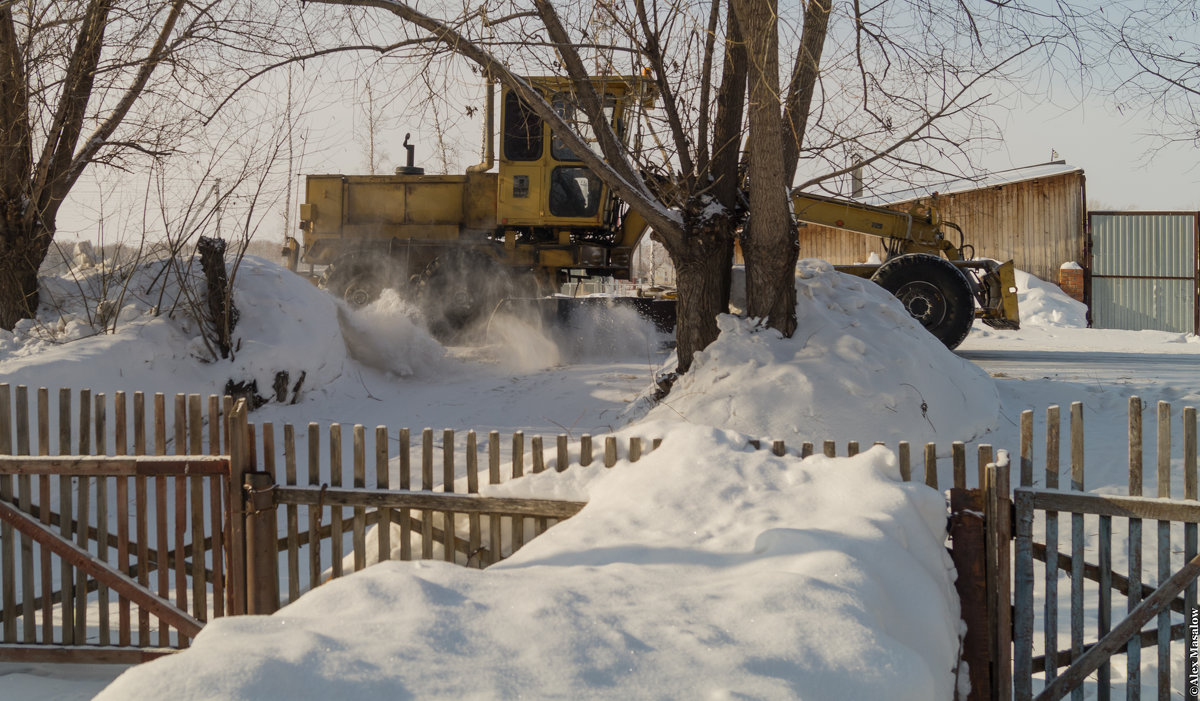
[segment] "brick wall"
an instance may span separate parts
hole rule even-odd
[[[1059,269],[1058,285],[1067,295],[1080,302],[1084,302],[1084,270],[1080,268],[1070,268],[1064,267]]]

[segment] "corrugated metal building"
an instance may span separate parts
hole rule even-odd
[[[1084,170],[1058,162],[1001,172],[977,181],[957,181],[895,194],[882,201],[868,201],[873,204],[906,211],[915,200],[927,199],[936,191],[943,219],[959,225],[978,256],[1002,260],[1012,259],[1017,267],[1048,281],[1057,282],[1059,268],[1064,263],[1074,261],[1086,266],[1086,206]],[[881,241],[875,238],[820,226],[805,226],[800,229],[800,257],[822,258],[836,265],[866,261],[871,253],[882,254]]]
[[[1182,333],[1200,333],[1200,256],[1200,212],[1098,212],[1089,212],[1089,227],[1091,234],[1091,259],[1088,268],[1088,297],[1093,327],[1099,328],[1172,331]]]

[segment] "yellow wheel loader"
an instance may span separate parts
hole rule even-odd
[[[485,110],[484,160],[461,175],[428,175],[414,164],[414,150],[406,135],[407,163],[391,175],[309,175],[299,217],[304,242],[288,237],[282,254],[293,272],[302,264],[332,293],[359,307],[372,301],[392,286],[418,299],[435,333],[446,335],[491,312],[502,300],[512,297],[534,298],[558,290],[567,279],[593,276],[630,277],[633,252],[648,229],[644,220],[615,196],[552,132],[514,91],[501,90],[499,139],[493,124],[495,91],[489,86]],[[845,271],[873,279],[897,296],[920,322],[951,348],[962,341],[976,315],[991,325],[1016,326],[1017,314],[1011,264],[967,260],[968,246],[946,242],[943,230],[958,228],[940,220],[935,205],[907,213],[802,193],[793,197],[797,220],[843,228],[883,239],[890,256],[879,266],[846,266]],[[593,79],[616,134],[627,142],[642,110],[652,107],[655,97],[652,81],[640,76],[612,76]],[[578,123],[586,137],[586,121],[575,118],[569,80],[557,76],[527,79],[571,123]],[[640,310],[668,323],[673,319],[672,302],[633,301]]]

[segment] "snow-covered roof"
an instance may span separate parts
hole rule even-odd
[[[860,201],[879,206],[928,197],[934,193],[945,195],[995,187],[1048,177],[1084,171],[1081,167],[1072,166],[1063,161],[1054,161],[1047,163],[988,173],[973,179],[964,178],[949,180],[938,183],[916,187],[866,198]]]

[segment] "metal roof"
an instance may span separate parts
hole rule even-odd
[[[1069,165],[1062,161],[1054,161],[1047,163],[984,174],[974,179],[956,179],[860,199],[865,203],[877,205],[887,205],[931,196],[935,191],[939,196],[995,187],[1042,178],[1078,172],[1082,174],[1083,168]]]

